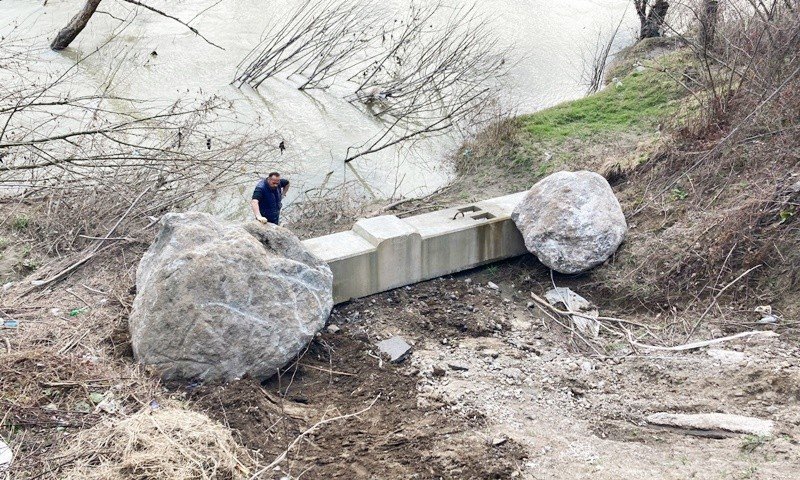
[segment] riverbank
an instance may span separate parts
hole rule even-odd
[[[777,157],[774,162],[741,162],[740,150],[752,155],[767,147],[748,143],[708,169],[687,170],[716,137],[689,141],[681,129],[693,121],[693,97],[674,80],[693,75],[688,54],[678,49],[648,58],[649,50],[617,67],[616,81],[596,95],[498,125],[457,152],[458,181],[424,200],[406,202],[383,211],[406,215],[525,189],[547,174],[564,168],[601,170],[614,186],[632,227],[628,240],[611,262],[584,276],[551,275],[532,255],[354,301],[335,308],[326,328],[282,374],[262,384],[247,379],[223,385],[163,384],[133,362],[127,325],[138,261],[154,234],[153,226],[139,225],[119,231],[115,239],[70,275],[33,289],[29,281],[57,274],[77,259],[52,248],[54,234],[36,221],[46,205],[32,200],[2,202],[4,281],[0,314],[19,323],[2,331],[0,385],[1,432],[16,454],[12,478],[66,478],[76,466],[159,458],[159,447],[190,465],[192,457],[168,441],[120,451],[99,444],[75,453],[68,445],[141,412],[146,415],[167,406],[201,414],[226,431],[247,453],[234,452],[239,466],[225,471],[226,478],[244,478],[282,458],[259,478],[608,478],[793,478],[800,423],[800,351],[796,343],[794,253],[781,242],[794,242],[791,229],[769,246],[780,254],[760,254],[733,234],[742,231],[763,242],[737,214],[743,194],[769,182],[791,187],[796,159]],[[621,336],[609,332],[587,345],[561,318],[533,305],[530,293],[540,296],[554,285],[570,287],[599,306],[601,314],[642,325]],[[773,437],[739,436],[711,439],[653,427],[645,418],[658,411],[688,413],[725,412],[772,420],[778,425]],[[634,342],[660,346],[683,344],[694,326],[693,340],[715,338],[752,329],[773,329],[780,337],[732,341],[713,349],[666,352],[637,347]],[[393,365],[378,356],[376,342],[397,334],[415,347],[407,361]],[[781,322],[759,326],[752,308],[770,303]],[[784,204],[768,206],[761,232],[776,230]],[[126,478],[146,478],[154,463],[139,463]],[[331,229],[330,212],[318,216],[329,221],[317,229]],[[758,258],[764,265],[742,276]],[[350,228],[345,217],[334,228]]]

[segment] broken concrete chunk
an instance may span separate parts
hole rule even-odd
[[[772,421],[737,415],[716,413],[702,414],[675,414],[660,412],[647,417],[647,422],[656,425],[694,431],[716,433],[730,433],[749,434],[761,436],[771,436],[775,425]]]
[[[404,339],[398,336],[394,336],[386,340],[380,341],[377,345],[381,353],[389,356],[391,362],[398,363],[404,360],[410,352],[412,348]]]

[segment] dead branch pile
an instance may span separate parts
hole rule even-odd
[[[158,389],[155,381],[146,378],[130,363],[108,358],[101,360],[86,353],[93,350],[80,347],[80,342],[91,342],[86,338],[89,331],[84,329],[58,333],[59,329],[49,325],[49,329],[55,331],[53,345],[48,345],[39,337],[37,347],[27,338],[14,338],[4,346],[13,348],[10,352],[3,350],[0,363],[0,428],[6,441],[15,448],[15,459],[9,472],[12,478],[37,478],[46,475],[58,462],[47,464],[67,434],[91,427],[99,422],[107,415],[121,415],[141,408],[138,398],[150,399]],[[22,319],[23,327],[30,323]],[[37,335],[26,330],[27,335]]]
[[[247,84],[257,88],[266,80],[280,74],[292,79],[300,79],[299,90],[344,86],[346,93],[344,98],[382,121],[383,130],[365,143],[348,149],[343,160],[347,162],[409,140],[428,137],[456,129],[474,129],[488,120],[497,109],[498,93],[508,69],[507,58],[509,51],[500,47],[487,22],[476,14],[474,7],[464,6],[450,10],[440,3],[424,6],[413,4],[405,12],[392,11],[369,0],[317,2],[309,0],[289,15],[283,24],[273,27],[262,42],[241,63],[235,82],[241,86]]]
[[[147,408],[122,420],[109,419],[77,435],[57,460],[70,465],[59,477],[73,480],[82,479],[115,479],[128,480],[166,478],[178,480],[201,479],[230,479],[249,478],[250,469],[256,464],[247,451],[235,442],[229,429],[213,421],[203,414],[173,406],[164,406],[154,410]]]
[[[145,230],[167,210],[214,203],[219,192],[229,193],[232,186],[252,181],[244,175],[251,162],[259,158],[268,144],[263,135],[235,122],[229,113],[233,105],[214,97],[196,101],[160,105],[138,99],[114,97],[110,84],[100,92],[75,86],[74,78],[85,58],[64,71],[38,72],[39,79],[33,83],[22,76],[10,76],[0,87],[0,202],[28,206],[26,222],[30,240],[59,261],[41,270],[38,286],[46,285],[69,274],[102,252],[115,249],[118,243],[135,242],[153,233]],[[0,41],[0,57],[11,70],[25,68],[25,54],[8,48]],[[235,134],[228,134],[225,129],[235,128]]]

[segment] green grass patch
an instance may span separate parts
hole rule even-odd
[[[597,134],[625,130],[645,130],[653,128],[663,118],[677,112],[679,105],[677,101],[686,95],[685,89],[666,73],[652,68],[646,68],[642,71],[630,73],[617,84],[611,84],[598,93],[533,114],[521,117],[522,129],[539,141],[574,139],[584,139]]]
[[[11,225],[13,230],[21,231],[27,229],[30,223],[30,219],[28,217],[23,215],[24,216],[19,216],[14,219]]]

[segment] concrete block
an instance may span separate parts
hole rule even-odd
[[[410,352],[412,347],[402,338],[398,336],[396,336],[380,342],[377,345],[381,352],[389,357],[391,362],[396,363],[403,361]]]
[[[372,284],[381,292],[423,280],[421,264],[421,235],[410,224],[392,215],[359,220],[354,226],[352,231],[366,239],[376,247],[377,252],[376,261],[371,267]]]
[[[315,254],[330,265],[334,278],[334,301],[338,303],[449,274],[527,253],[522,236],[511,219],[511,213],[527,192],[521,192],[458,207],[454,207],[403,219],[390,215],[359,220],[350,231],[307,240],[303,243]]]

